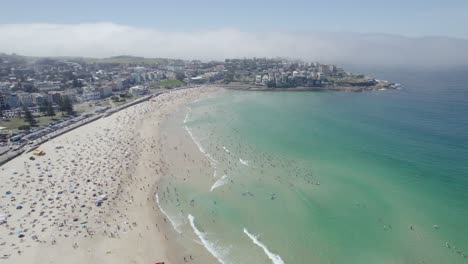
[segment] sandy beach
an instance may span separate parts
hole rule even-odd
[[[176,232],[159,208],[155,200],[159,180],[175,163],[167,164],[168,156],[164,156],[161,125],[171,114],[191,102],[219,90],[210,86],[169,92],[86,125],[45,143],[39,147],[47,155],[35,156],[31,153],[26,153],[0,167],[0,263],[154,263],[160,261],[167,263],[211,263],[215,260],[202,249],[188,252],[178,247],[180,234]],[[191,148],[194,154],[197,150],[195,144]]]

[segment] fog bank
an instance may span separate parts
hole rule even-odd
[[[158,30],[132,27],[110,23],[90,23],[88,24],[8,24],[0,25],[0,52],[12,53],[35,56],[66,56],[107,57],[121,55],[209,60],[237,57],[284,57],[318,61],[326,63],[335,63],[373,65],[423,65],[436,67],[454,65],[468,65],[468,40],[442,37],[427,37],[417,38],[394,35],[376,34],[308,32],[245,32],[234,29],[226,29],[191,32],[167,32]]]

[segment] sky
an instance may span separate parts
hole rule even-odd
[[[227,57],[260,56],[274,57],[278,56],[322,60],[333,62],[372,64],[376,63],[397,64],[468,64],[468,0],[437,1],[433,0],[368,0],[352,1],[348,0],[320,1],[311,0],[265,1],[244,0],[228,1],[200,0],[196,1],[118,0],[81,0],[77,1],[57,0],[0,0],[0,52],[42,56],[73,56],[104,57],[124,54],[151,57],[171,57],[187,59],[221,59]]]
[[[386,33],[410,36],[447,36],[468,39],[468,0],[362,0],[354,1],[348,0],[320,1],[310,0],[290,0],[286,1],[264,0],[257,1],[249,0],[222,1],[218,0],[162,1],[154,0],[81,0],[77,1],[61,0],[1,0],[1,9],[0,24],[37,23],[71,24],[76,23],[109,22],[130,26],[157,29],[163,31],[187,31],[210,30],[225,28],[233,28],[245,31],[263,32],[268,31],[344,31],[364,33]]]

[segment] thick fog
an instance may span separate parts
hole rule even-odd
[[[168,32],[155,29],[139,28],[109,23],[91,23],[87,24],[10,24],[0,25],[0,52],[12,53],[35,56],[66,56],[107,57],[121,55],[209,60],[214,59],[253,57],[284,57],[318,61],[329,63],[395,65],[421,65],[438,67],[452,65],[468,65],[468,40],[442,37],[409,37],[381,34],[366,34],[342,32],[245,32],[234,29],[204,30],[193,32]]]

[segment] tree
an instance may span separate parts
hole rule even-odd
[[[35,119],[34,118],[33,114],[30,112],[28,108],[24,107],[23,112],[24,110],[24,120],[32,126],[36,124],[37,123]]]
[[[41,105],[39,107],[39,111],[44,114],[48,111],[47,110],[49,102],[46,100],[45,99],[43,103],[41,103]]]
[[[183,72],[176,72],[175,74],[175,78],[180,81],[183,81],[186,77],[185,73]]]
[[[53,107],[52,103],[48,103],[47,105],[46,114],[48,116],[54,116],[56,115],[55,110]]]
[[[227,84],[233,81],[234,79],[234,73],[233,71],[229,71],[225,73],[224,79],[224,83],[228,83]]]
[[[65,96],[60,100],[59,105],[60,111],[65,112],[69,115],[73,115],[74,113],[74,111],[72,103],[69,97],[67,96]]]
[[[48,102],[50,101],[45,100],[39,107],[39,111],[44,114],[48,116],[55,116],[55,109],[53,107],[52,103]]]

